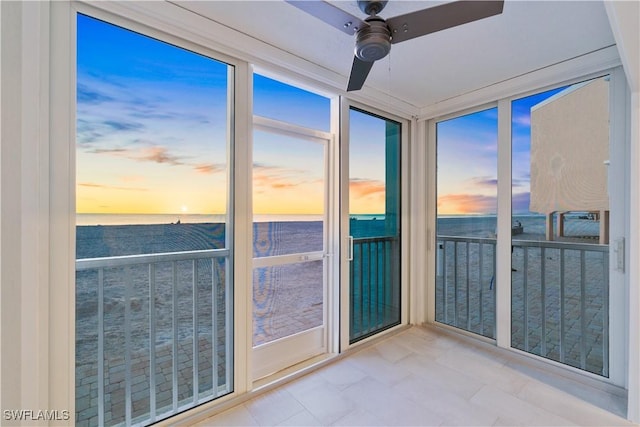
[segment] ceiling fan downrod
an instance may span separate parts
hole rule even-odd
[[[366,14],[370,16],[379,14],[384,8],[389,0],[358,0],[357,3],[361,11]]]

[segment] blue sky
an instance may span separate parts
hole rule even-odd
[[[226,213],[228,193],[228,90],[230,65],[95,19],[79,13],[77,55],[77,208],[79,213]],[[496,204],[497,134],[497,109],[492,109],[438,123],[438,193],[440,214],[469,213],[495,213]],[[317,143],[298,143],[272,134],[256,133],[254,177],[256,213],[280,213],[293,205],[284,201],[306,200],[306,213],[320,213],[324,206],[305,196],[317,193],[324,171],[315,160],[323,155]],[[384,213],[385,178],[384,173],[385,120],[352,110],[350,120],[351,212],[356,213]],[[259,75],[254,75],[254,114],[325,131],[330,131],[330,99]],[[528,212],[530,131],[529,112],[531,107],[562,89],[513,101],[513,204],[515,212]]]
[[[497,107],[437,123],[438,189],[438,211],[440,215],[463,214],[495,214],[497,209],[497,136],[498,130]],[[529,213],[530,171],[530,108],[564,89],[560,88],[512,101],[512,207],[515,214]]]
[[[77,78],[77,211],[83,213],[223,213],[227,210],[228,138],[227,93],[229,65],[84,15],[78,15]],[[254,212],[259,213],[322,213],[324,206],[322,191],[324,168],[323,147],[319,144],[257,131],[254,136]],[[353,199],[361,211],[383,212],[384,180],[384,120],[357,113],[352,118],[352,147],[359,155],[352,163],[354,184]],[[254,78],[254,114],[330,132],[330,99],[257,74]]]

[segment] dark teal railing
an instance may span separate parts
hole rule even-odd
[[[393,237],[354,238],[350,274],[350,299],[351,303],[350,318],[350,342],[357,341],[400,323],[400,283],[398,238]]]

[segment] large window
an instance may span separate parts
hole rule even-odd
[[[514,226],[512,248],[512,347],[607,377],[609,369],[609,192],[608,165],[610,157],[609,140],[609,77],[603,77],[512,101],[512,120],[513,184],[512,205]]]
[[[77,212],[76,243],[76,424],[82,425],[148,424],[227,393],[233,390],[231,236],[227,231],[231,215],[229,165],[230,140],[229,89],[232,66],[81,14],[77,18],[77,124],[76,175]]]
[[[436,123],[437,151],[437,215],[435,319],[439,322],[492,338],[495,338],[496,246],[497,183],[497,109],[493,108]]]

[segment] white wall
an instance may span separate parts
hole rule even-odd
[[[628,419],[640,424],[640,315],[639,311],[640,303],[640,123],[640,3],[636,1],[606,1],[605,6],[625,72],[630,91],[628,116],[629,130],[630,155],[629,222],[629,252],[628,256],[629,274],[628,303],[629,318],[628,337]]]
[[[60,283],[50,280],[51,269],[55,256],[49,246],[52,220],[51,207],[57,204],[50,192],[50,154],[51,123],[60,115],[68,116],[66,111],[54,111],[50,106],[51,87],[50,80],[57,76],[50,69],[50,26],[52,9],[58,9],[47,2],[0,2],[1,36],[0,64],[2,91],[0,116],[1,120],[1,161],[0,272],[0,323],[2,356],[0,364],[0,409],[5,410],[56,410],[73,412],[73,389],[74,385],[73,362],[73,298]],[[71,106],[69,97],[59,96],[58,102]],[[11,425],[1,412],[2,422]],[[58,424],[65,425],[70,421],[61,419]],[[67,3],[61,13],[68,15]],[[66,232],[60,226],[55,232]],[[56,268],[70,270],[67,265]],[[65,63],[64,58],[58,58],[59,63]]]

